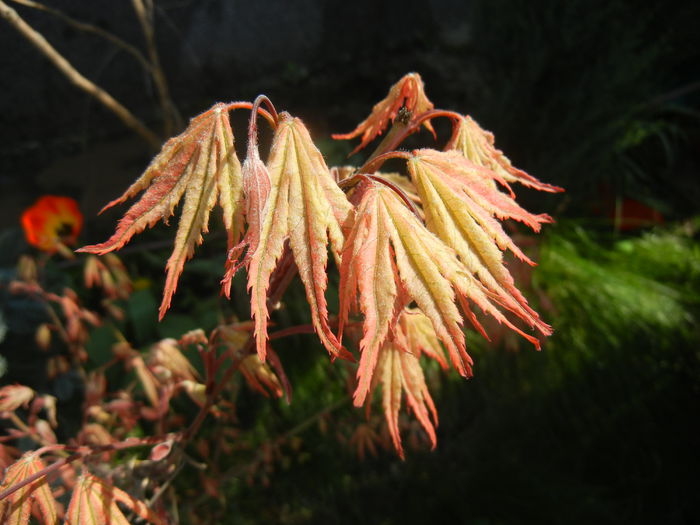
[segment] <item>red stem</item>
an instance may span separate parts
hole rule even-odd
[[[277,125],[278,119],[276,111],[272,114],[264,109],[258,107],[256,110],[258,114],[264,117],[274,129]],[[253,103],[249,102],[241,101],[226,104],[225,109],[228,111],[239,109],[244,109],[253,110]],[[274,112],[274,106],[273,109]]]
[[[166,437],[158,436],[143,438],[130,438],[124,441],[92,448],[88,448],[85,446],[75,447],[61,446],[63,445],[42,447],[33,454],[38,454],[60,449],[77,451],[73,455],[60,459],[24,479],[18,483],[9,487],[0,493],[0,500],[3,500],[18,490],[42,477],[46,476],[62,467],[75,461],[106,452],[122,450],[135,447],[160,443],[166,441]]]
[[[358,172],[361,174],[366,174],[375,172],[384,162],[392,158],[401,158],[407,160],[410,158],[410,154],[406,152],[400,151],[388,151],[372,158],[360,168],[359,168]]]
[[[85,456],[82,454],[75,454],[66,458],[62,458],[45,468],[29,476],[16,484],[9,487],[0,493],[0,502],[15,492],[41,478],[80,458]]]

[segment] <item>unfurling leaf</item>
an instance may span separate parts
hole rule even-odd
[[[271,276],[282,254],[285,242],[289,239],[289,245],[301,279],[304,284],[315,330],[327,350],[335,357],[351,358],[351,354],[344,349],[330,329],[325,294],[327,283],[326,271],[328,243],[336,255],[342,249],[343,239],[341,227],[351,211],[351,205],[333,179],[321,154],[313,143],[306,128],[301,121],[286,114],[281,114],[267,165],[270,181],[270,189],[262,220],[257,248],[250,258],[248,269],[248,287],[251,293],[251,311],[255,321],[255,333],[258,356],[264,361],[267,346],[268,292]]]
[[[35,502],[39,508],[42,525],[56,525],[58,521],[56,502],[46,477],[42,476],[30,483],[18,489],[0,502],[0,523],[7,525],[26,525],[29,521],[32,506]],[[39,456],[30,452],[8,467],[0,488],[0,492],[19,483],[44,469],[45,467]]]
[[[525,186],[542,191],[553,192],[565,191],[562,188],[541,182],[527,173],[514,167],[502,151],[495,148],[494,134],[484,130],[469,116],[461,116],[453,131],[453,135],[446,146],[446,150],[455,150],[460,152],[469,160],[475,164],[490,170],[500,177],[507,183],[517,182]]]
[[[369,116],[350,133],[331,135],[335,139],[351,139],[362,134],[361,143],[350,153],[353,154],[362,149],[377,136],[385,130],[390,120],[393,121],[402,107],[414,114],[420,114],[433,109],[433,104],[425,94],[423,81],[418,73],[409,73],[400,79],[390,90],[386,98],[375,105]],[[428,120],[424,125],[432,132],[432,128]]]
[[[134,498],[120,489],[84,471],[77,481],[66,514],[66,525],[102,525],[106,523],[113,525],[129,525],[128,521],[116,503],[121,503],[145,521],[157,525],[165,525],[164,521],[144,503]]]
[[[205,113],[193,119],[187,129],[179,136],[169,140],[144,173],[121,197],[109,203],[104,209],[109,208],[130,198],[145,190],[139,201],[131,207],[120,221],[113,236],[104,243],[85,247],[77,251],[101,255],[121,248],[136,234],[162,220],[167,221],[181,198],[185,196],[173,250],[166,267],[167,273],[164,295],[159,312],[161,319],[168,309],[186,260],[192,256],[196,245],[202,243],[202,233],[207,233],[209,215],[218,198],[223,209],[224,221],[229,236],[228,243],[231,250],[238,242],[243,230],[241,168],[233,146],[233,136],[229,121],[228,110],[224,104],[217,104]]]
[[[251,116],[246,157],[243,164],[241,174],[244,199],[244,213],[246,222],[248,226],[245,236],[242,241],[229,250],[226,265],[226,272],[222,284],[222,291],[226,297],[230,297],[230,291],[233,277],[242,265],[249,263],[251,257],[255,252],[259,243],[262,225],[262,216],[266,209],[266,205],[270,190],[270,177],[267,168],[260,157],[258,145],[257,128],[257,115],[254,111]],[[240,261],[240,256],[247,247],[247,253],[244,259]]]
[[[409,171],[420,196],[425,214],[427,227],[456,252],[471,274],[476,275],[489,292],[492,300],[509,310],[545,335],[551,334],[551,328],[541,321],[537,313],[529,307],[525,298],[515,286],[513,278],[504,265],[502,250],[509,249],[520,259],[533,264],[513,242],[503,229],[497,219],[516,219],[538,232],[542,223],[552,222],[548,215],[534,215],[521,208],[514,200],[488,183],[488,174],[484,174],[485,169],[477,166],[456,152],[441,152],[425,149],[415,151],[408,162]],[[529,336],[525,337],[539,347],[539,341]]]

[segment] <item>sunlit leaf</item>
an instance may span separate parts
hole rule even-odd
[[[420,114],[433,109],[433,105],[425,94],[423,81],[418,73],[409,73],[400,79],[390,90],[387,97],[374,106],[369,116],[350,133],[331,135],[335,139],[351,139],[362,134],[361,143],[350,153],[353,154],[362,149],[377,136],[381,134],[387,128],[389,121],[393,121],[402,107],[414,114]],[[432,133],[432,128],[428,120],[425,125]]]
[[[512,276],[504,264],[502,251],[508,249],[520,259],[533,264],[514,243],[504,231],[498,219],[516,219],[538,232],[542,223],[552,222],[548,215],[534,215],[521,208],[514,200],[485,181],[480,168],[455,152],[441,152],[425,149],[415,151],[408,162],[409,171],[421,198],[428,228],[458,253],[460,258],[471,274],[476,275],[490,293],[491,298],[546,335],[551,333],[550,327],[541,321],[537,313],[529,307],[525,298],[516,287]],[[538,347],[539,342],[526,335]]]
[[[192,256],[196,245],[202,243],[202,234],[207,232],[210,211],[216,203],[218,197],[224,212],[224,222],[229,235],[229,249],[236,245],[242,233],[242,191],[241,168],[233,146],[233,136],[226,107],[222,103],[217,105],[191,121],[187,129],[179,136],[169,140],[144,173],[121,197],[108,204],[104,209],[109,208],[130,198],[145,190],[139,201],[131,207],[120,221],[113,236],[104,243],[84,247],[78,251],[99,254],[104,254],[121,248],[136,234],[162,220],[166,222],[184,195],[181,215],[172,253],[167,263],[167,274],[163,300],[159,312],[161,319],[168,309],[186,260]]]
[[[401,313],[398,319],[398,327],[395,331],[395,337],[401,347],[417,356],[423,354],[437,361],[444,370],[448,367],[444,354],[443,349],[436,335],[431,322],[420,310],[413,308],[405,308]]]
[[[358,191],[362,192],[362,197],[357,207],[354,224],[348,235],[341,266],[340,305],[339,321],[342,325],[347,319],[350,306],[359,288],[359,305],[365,316],[363,327],[364,336],[360,344],[362,354],[358,371],[359,381],[354,404],[361,405],[369,388],[379,349],[386,340],[395,317],[406,302],[415,301],[418,307],[430,320],[438,338],[448,350],[453,365],[464,377],[470,374],[471,358],[466,354],[464,335],[461,328],[462,320],[456,304],[456,295],[471,298],[495,315],[501,315],[490,303],[481,286],[458,259],[456,253],[426,229],[417,217],[407,208],[394,191],[376,182],[366,182]]]
[[[381,349],[377,367],[377,376],[382,388],[382,402],[385,418],[395,447],[399,455],[403,459],[403,452],[398,421],[404,394],[408,404],[426,432],[434,449],[437,440],[435,430],[438,420],[436,408],[427,388],[418,356],[401,347],[393,342],[388,342]]]
[[[553,192],[565,191],[562,188],[541,182],[527,173],[514,167],[502,151],[495,148],[494,134],[484,130],[469,116],[462,116],[455,127],[451,138],[446,146],[446,150],[454,150],[459,152],[476,165],[490,170],[507,183],[517,182],[525,186],[542,191]]]
[[[326,269],[328,245],[338,254],[342,248],[343,238],[341,227],[351,210],[351,205],[333,180],[322,156],[311,140],[308,131],[299,119],[282,114],[275,134],[269,159],[267,164],[271,186],[261,225],[259,243],[250,260],[248,271],[248,287],[251,293],[251,309],[255,322],[255,335],[258,355],[264,360],[266,350],[268,313],[267,301],[270,278],[282,254],[285,241],[289,239],[289,245],[305,288],[315,330],[325,347],[333,356],[350,358],[330,329],[325,294],[327,283]]]

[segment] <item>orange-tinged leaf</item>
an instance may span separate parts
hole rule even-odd
[[[161,367],[169,372],[169,377],[176,381],[185,380],[198,381],[198,373],[182,352],[178,345],[178,341],[171,338],[165,338],[152,346],[149,352],[148,359],[148,366],[152,371]]]
[[[431,322],[420,310],[413,308],[405,308],[402,312],[398,319],[399,327],[395,332],[395,336],[401,347],[414,354],[418,357],[421,353],[437,361],[444,370],[448,367],[442,347],[436,335]]]
[[[167,273],[163,299],[159,313],[161,319],[168,309],[186,260],[192,256],[196,245],[202,243],[202,233],[207,233],[209,215],[218,198],[224,211],[224,222],[229,234],[229,249],[236,245],[243,229],[241,204],[242,196],[241,167],[235,153],[227,109],[221,103],[191,121],[187,129],[179,136],[169,140],[144,173],[120,198],[108,204],[105,210],[145,190],[139,201],[131,207],[120,221],[113,236],[104,243],[83,247],[80,251],[101,255],[121,248],[136,234],[162,220],[166,222],[184,194],[184,201],[173,250],[166,267]]]
[[[469,116],[461,116],[453,131],[453,134],[445,149],[458,151],[475,164],[490,170],[500,177],[507,183],[517,182],[527,187],[548,192],[559,192],[564,191],[562,188],[541,182],[525,172],[514,167],[502,151],[495,148],[494,135],[490,132],[484,130]]]
[[[404,174],[393,172],[389,173],[377,172],[373,175],[378,176],[402,190],[410,200],[416,204],[420,204],[420,198],[417,193],[417,191],[411,179]]]
[[[333,356],[350,358],[330,329],[325,294],[327,283],[326,271],[328,243],[336,255],[342,249],[343,235],[341,228],[351,210],[351,206],[332,178],[321,154],[312,142],[307,130],[301,120],[281,113],[279,125],[275,133],[267,167],[271,185],[262,219],[258,246],[250,259],[248,267],[248,287],[251,293],[251,309],[255,322],[255,335],[258,354],[263,361],[266,349],[268,313],[267,300],[271,276],[283,252],[284,244],[287,239],[305,289],[315,330],[324,345]]]
[[[434,106],[425,94],[423,81],[418,73],[409,73],[400,79],[395,85],[391,87],[387,97],[374,106],[369,116],[350,133],[331,135],[335,139],[351,139],[362,134],[361,143],[350,153],[353,154],[362,149],[377,136],[382,134],[389,122],[395,119],[400,109],[404,107],[415,115],[432,110]],[[430,124],[427,120],[424,125],[434,133]]]
[[[27,409],[29,403],[35,396],[35,391],[29,387],[23,385],[15,384],[13,385],[6,385],[0,388],[0,412],[9,411],[13,411],[22,406]]]
[[[432,150],[420,150],[415,152],[408,162],[409,171],[421,198],[428,228],[459,254],[461,260],[473,275],[477,276],[491,294],[491,298],[546,335],[550,334],[551,330],[528,305],[526,300],[516,287],[513,278],[503,263],[502,250],[509,249],[519,258],[533,264],[521,251],[504,231],[497,219],[512,218],[525,223],[534,229],[539,231],[540,223],[552,221],[547,215],[532,215],[523,209],[512,199],[487,183],[482,177],[481,169],[455,152],[439,152]]]
[[[465,297],[475,296],[483,303],[489,304],[479,285],[458,259],[456,253],[426,229],[417,217],[407,208],[394,191],[376,182],[365,182],[359,190],[363,194],[356,210],[354,225],[348,235],[341,268],[340,307],[340,323],[345,322],[352,301],[358,288],[360,306],[365,314],[362,353],[358,374],[360,379],[354,402],[358,406],[363,403],[376,362],[378,348],[386,341],[398,309],[412,299],[431,322],[438,338],[445,346],[456,369],[464,376],[470,375],[471,360],[466,352],[461,316],[455,303],[455,292]]]
[[[387,217],[375,199],[363,199],[357,208],[355,221],[351,230],[347,237],[342,256],[340,275],[339,337],[342,337],[343,329],[351,307],[359,290],[359,306],[364,316],[363,329],[363,336],[360,342],[361,357],[358,372],[358,386],[354,394],[355,406],[361,406],[370,388],[372,375],[377,363],[379,349],[388,337],[390,328],[394,324],[398,311],[403,305],[399,300],[399,284],[390,246],[391,234],[387,229],[388,225]]]
[[[402,395],[405,394],[408,404],[428,435],[434,449],[436,445],[436,439],[435,426],[438,422],[436,409],[426,385],[423,373],[418,357],[395,343],[389,342],[381,350],[377,370],[377,375],[382,386],[382,403],[386,421],[395,447],[400,457],[404,457],[398,422],[398,416],[402,403]]]
[[[255,390],[268,397],[272,394],[276,397],[282,397],[284,392],[281,383],[277,377],[267,364],[262,362],[257,354],[250,354],[241,361],[239,368],[251,389]]]
[[[66,514],[66,525],[102,525],[107,523],[111,525],[129,525],[128,521],[116,502],[121,503],[147,522],[157,525],[165,525],[165,522],[142,502],[132,497],[117,487],[84,471],[77,481]]]
[[[39,509],[42,523],[46,525],[54,525],[58,523],[57,506],[46,477],[40,477],[34,481],[18,489],[0,502],[0,522],[4,525],[26,525],[29,521],[30,514],[33,503],[36,503]],[[2,491],[19,483],[42,470],[45,466],[38,455],[30,452],[8,467],[0,489]]]

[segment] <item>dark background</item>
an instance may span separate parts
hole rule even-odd
[[[699,7],[697,2],[471,0],[393,1],[165,1],[157,2],[156,25],[158,47],[175,103],[187,119],[219,101],[250,100],[265,92],[277,106],[303,118],[331,163],[343,162],[347,148],[331,144],[329,133],[350,130],[405,72],[418,71],[435,106],[467,113],[496,135],[497,144],[517,166],[545,181],[566,187],[565,195],[518,194],[529,210],[550,212],[557,218],[535,285],[553,296],[556,308],[545,313],[558,332],[543,353],[476,346],[477,376],[468,383],[447,380],[438,396],[441,418],[437,451],[410,453],[405,463],[386,453],[361,463],[329,436],[306,436],[305,457],[273,475],[270,488],[233,481],[228,495],[229,522],[420,523],[434,520],[480,524],[545,523],[692,523],[697,518],[698,460],[695,427],[698,404],[698,227],[683,237],[684,262],[653,278],[674,290],[680,325],[640,322],[634,309],[612,306],[640,304],[638,296],[607,296],[599,283],[618,284],[616,271],[624,266],[636,275],[663,267],[672,255],[663,244],[649,244],[646,229],[622,234],[612,220],[615,206],[631,200],[659,213],[668,227],[690,224],[697,215],[700,196],[700,54]],[[16,227],[20,212],[44,192],[75,196],[88,218],[84,242],[103,240],[120,211],[99,220],[90,218],[140,173],[154,153],[99,104],[74,87],[4,20],[0,24],[0,226]],[[102,39],[76,31],[49,15],[8,2],[86,76],[104,88],[157,131],[162,121],[152,84],[134,60]],[[143,38],[129,1],[65,1],[45,2],[143,48]],[[312,411],[317,390],[302,392],[298,403]],[[649,281],[627,281],[629,293],[646,290]],[[608,273],[587,273],[586,262],[597,261]],[[558,267],[551,254],[571,255]],[[294,414],[273,413],[292,425]]]

